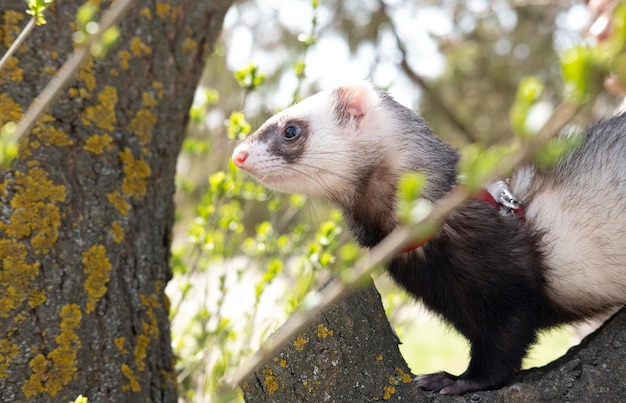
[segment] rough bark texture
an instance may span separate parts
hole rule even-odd
[[[377,290],[371,284],[362,290],[354,292],[341,302],[311,321],[309,326],[285,346],[282,351],[242,385],[246,401],[253,402],[357,402],[389,399],[395,396],[404,396],[405,401],[418,401],[419,392],[412,384],[412,376],[397,347],[398,341],[388,322]]]
[[[545,367],[523,371],[505,387],[500,390],[472,393],[462,396],[446,396],[422,391],[411,382],[412,376],[397,348],[398,342],[386,320],[379,294],[372,286],[364,290],[355,292],[316,319],[242,385],[247,402],[354,402],[382,400],[420,402],[531,402],[542,401],[623,402],[626,395],[626,308],[622,310],[595,333],[589,336],[578,346],[573,348],[563,357]]]
[[[152,1],[137,2],[120,25],[122,33],[117,46],[102,60],[88,62],[63,93],[61,97],[20,144],[19,156],[10,170],[1,173],[0,184],[0,401],[73,401],[80,393],[91,401],[176,401],[176,376],[170,342],[167,301],[163,290],[171,275],[169,265],[170,234],[173,221],[174,174],[177,155],[183,140],[189,108],[204,61],[218,34],[230,1],[179,0],[159,3]],[[0,125],[18,119],[70,54],[76,11],[82,0],[59,1],[46,14],[48,24],[38,27],[0,75]],[[0,52],[4,52],[27,21],[24,0],[3,0],[0,4]],[[111,1],[91,1],[104,11]]]

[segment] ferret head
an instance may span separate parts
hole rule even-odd
[[[367,82],[352,86],[345,86],[321,92],[273,116],[235,149],[232,157],[235,165],[249,173],[270,189],[288,193],[300,193],[334,202],[346,207],[366,188],[372,186],[372,178],[395,185],[397,178],[403,171],[428,167],[424,160],[436,159],[436,155],[424,156],[424,149],[419,147],[420,137],[426,137],[425,142],[436,140],[421,119],[416,114],[395,102],[386,94]]]

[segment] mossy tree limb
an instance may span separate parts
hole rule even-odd
[[[184,135],[194,91],[207,56],[218,35],[230,1],[138,2],[120,25],[119,43],[101,60],[89,60],[49,110],[21,140],[18,157],[0,179],[0,401],[73,401],[80,393],[91,401],[176,401],[176,376],[170,342],[167,299],[163,290],[171,275],[169,265],[175,166]],[[46,12],[47,24],[36,28],[7,64],[0,77],[0,125],[19,119],[73,50],[72,37],[76,12],[83,1],[59,1]],[[27,20],[23,0],[7,0],[0,3],[0,52],[5,51]],[[92,1],[103,12],[111,1]]]

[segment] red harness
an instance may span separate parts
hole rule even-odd
[[[505,181],[498,181],[491,190],[483,189],[472,197],[472,198],[486,203],[503,214],[512,214],[519,219],[520,225],[525,226],[525,212],[524,207],[515,197],[511,195],[509,188]],[[409,252],[426,244],[435,234],[436,232],[421,240],[411,243],[399,252],[401,253]],[[494,196],[493,192],[499,192]]]

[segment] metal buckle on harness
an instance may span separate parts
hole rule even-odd
[[[503,180],[498,180],[487,188],[487,190],[501,207],[501,212],[506,214],[507,213],[511,213],[515,214],[515,211],[519,209],[521,205],[521,201],[515,197],[512,193],[508,184]]]

